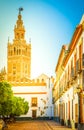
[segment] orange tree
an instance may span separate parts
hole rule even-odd
[[[4,117],[8,117],[9,115],[9,117],[14,116],[12,117],[17,116],[19,116],[23,114],[26,114],[27,113],[29,108],[28,103],[28,102],[24,100],[24,99],[20,97],[15,97],[13,94],[13,90],[12,92],[11,85],[8,83],[3,81],[1,82],[0,83],[0,116]]]

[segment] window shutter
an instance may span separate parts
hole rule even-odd
[[[84,69],[82,72],[82,87],[84,91]]]

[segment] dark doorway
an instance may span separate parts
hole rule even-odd
[[[36,110],[32,110],[32,117],[35,118],[36,118],[36,115],[37,111]]]

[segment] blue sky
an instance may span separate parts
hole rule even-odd
[[[8,36],[11,42],[12,42],[14,38],[14,26],[16,23],[17,18],[18,14],[18,8],[23,6],[24,10],[22,13],[22,17],[26,31],[25,38],[27,42],[28,44],[28,42],[31,37],[32,51],[32,71],[31,76],[34,77],[35,77],[41,74],[42,73],[44,73],[50,76],[53,75],[55,75],[55,69],[58,58],[62,45],[70,43],[71,39],[76,27],[79,23],[81,19],[84,12],[84,0],[0,0],[0,70],[3,66],[7,66],[7,46]]]

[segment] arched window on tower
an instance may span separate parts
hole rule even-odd
[[[8,54],[10,57],[10,50],[8,50]]]
[[[17,50],[17,56],[18,54],[18,48]]]
[[[39,83],[39,79],[37,79],[37,83]]]
[[[17,37],[19,40],[19,33],[17,33]]]
[[[42,83],[44,83],[44,79],[42,77]]]
[[[16,54],[16,48],[14,46],[14,54]]]

